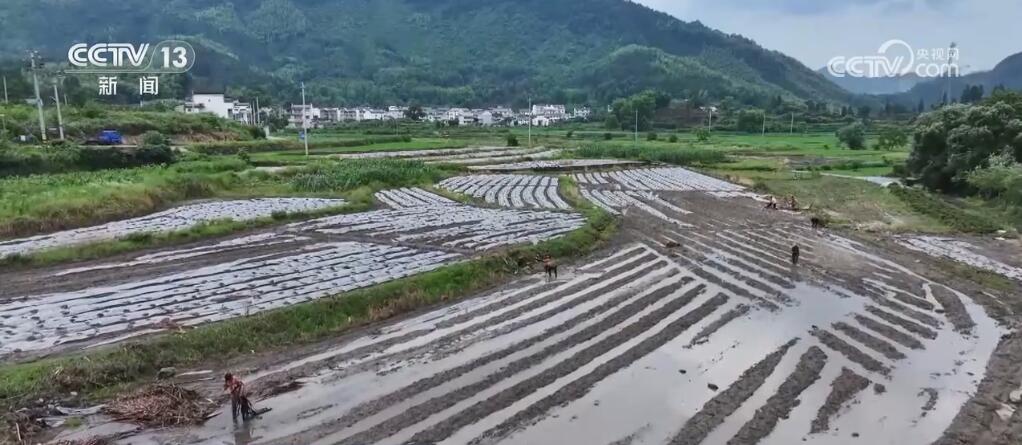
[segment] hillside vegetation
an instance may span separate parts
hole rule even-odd
[[[63,0],[59,1],[9,0],[0,3],[0,58],[20,57],[27,48],[41,48],[54,60],[64,60],[69,43],[106,41],[155,42],[174,36],[191,40],[199,51],[197,65],[185,80],[167,81],[178,89],[217,89],[229,86],[288,100],[298,96],[297,80],[305,80],[318,101],[350,104],[404,102],[443,104],[525,103],[526,98],[563,103],[605,102],[650,88],[665,90],[675,98],[705,90],[714,98],[730,96],[751,104],[781,96],[841,102],[848,94],[788,56],[766,50],[742,36],[730,35],[622,0],[335,0],[261,0],[245,3],[214,0]]]

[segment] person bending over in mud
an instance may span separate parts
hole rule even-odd
[[[543,262],[545,271],[548,279],[557,279],[558,271],[558,267],[556,261],[549,255],[545,255]]]
[[[778,210],[777,200],[775,196],[770,196],[767,204],[764,209],[767,209]]]
[[[244,383],[239,379],[230,373],[226,373],[225,376],[224,390],[229,392],[231,397],[232,411],[232,418],[236,421],[240,412],[243,420],[247,420],[255,417],[257,413],[252,406],[251,403],[245,394]]]
[[[797,244],[792,247],[791,252],[791,260],[793,265],[797,267],[798,263],[800,255],[800,248]]]

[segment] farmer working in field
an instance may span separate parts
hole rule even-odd
[[[792,247],[791,252],[791,260],[793,265],[797,267],[798,263],[800,255],[800,248],[797,244]]]
[[[244,420],[256,417],[257,413],[253,408],[249,400],[245,394],[244,383],[239,379],[230,373],[226,373],[225,378],[224,389],[230,393],[232,406],[232,417],[236,422],[239,412]]]
[[[547,275],[547,278],[557,279],[558,272],[557,267],[558,267],[556,262],[550,255],[546,255],[543,261],[544,265],[544,269]]]

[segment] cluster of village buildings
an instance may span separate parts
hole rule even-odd
[[[211,113],[223,118],[250,124],[258,124],[258,113],[287,116],[290,127],[300,128],[305,125],[309,128],[322,128],[346,122],[382,121],[403,119],[407,117],[409,108],[402,106],[390,106],[386,108],[357,107],[351,108],[293,104],[286,109],[268,107],[258,111],[251,103],[241,102],[218,93],[214,94],[193,94],[179,110],[188,113]],[[528,126],[531,119],[532,126],[547,126],[560,122],[589,119],[591,112],[590,108],[575,108],[569,111],[565,105],[544,105],[533,105],[531,109],[514,110],[508,107],[496,107],[481,109],[424,107],[419,117],[422,121],[453,123],[463,126],[473,125],[484,126]]]

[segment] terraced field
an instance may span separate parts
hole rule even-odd
[[[536,208],[566,210],[572,209],[561,197],[558,192],[558,179],[554,177],[519,175],[472,175],[451,178],[442,182],[437,186],[450,191],[484,199],[488,203],[508,208]]]
[[[276,213],[289,213],[306,212],[344,205],[344,200],[336,199],[292,198],[263,198],[232,201],[214,201],[185,205],[142,217],[108,223],[102,225],[64,231],[27,238],[4,241],[0,241],[0,258],[16,255],[23,255],[49,249],[78,245],[121,238],[131,235],[146,233],[156,233],[183,230],[205,222],[227,219],[242,221],[268,217]]]
[[[246,377],[261,398],[256,404],[275,408],[257,421],[234,425],[226,415],[214,418],[203,427],[143,433],[125,439],[125,443],[219,443],[245,436],[266,444],[530,444],[553,443],[616,444],[930,444],[965,423],[993,421],[973,416],[973,396],[988,397],[987,369],[1001,369],[1013,359],[997,352],[1007,329],[953,283],[940,283],[906,266],[905,257],[849,238],[810,230],[807,223],[782,212],[767,211],[751,200],[727,198],[745,196],[743,189],[690,172],[674,170],[584,177],[590,196],[622,214],[623,238],[614,246],[575,266],[563,266],[557,280],[533,275],[456,304],[377,328],[340,343],[320,345],[302,358],[259,362],[259,372]],[[302,233],[359,227],[355,221],[302,228]],[[386,224],[357,229],[374,237],[396,229]],[[800,246],[799,265],[792,264],[791,246]],[[665,224],[653,212],[678,223]],[[415,211],[415,206],[387,212]]]

